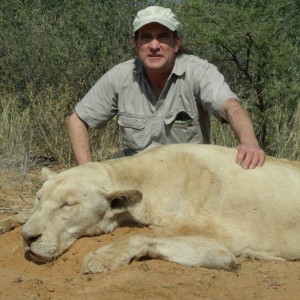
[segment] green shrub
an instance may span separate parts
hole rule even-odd
[[[156,3],[171,7],[177,14],[182,23],[182,33],[185,45],[197,55],[217,65],[233,89],[240,97],[251,115],[258,138],[268,154],[294,159],[300,159],[300,115],[299,96],[300,34],[299,21],[300,7],[297,1],[284,0],[279,2],[252,0],[254,1],[216,1],[212,0],[194,1],[135,1],[115,0],[111,1],[81,0],[34,0],[30,1],[4,0],[0,4],[0,118],[0,148],[1,166],[6,168],[19,167],[23,170],[38,163],[49,162],[62,162],[71,164],[73,160],[65,122],[77,103],[103,74],[114,65],[133,57],[131,35],[133,18],[139,9]],[[110,158],[112,154],[120,149],[120,134],[115,118],[102,130],[91,130],[91,143],[94,157],[98,160]],[[212,138],[213,143],[229,146],[236,146],[236,140],[228,126],[219,124],[215,119],[212,124],[213,133]]]
[[[203,58],[208,60],[217,65],[234,91],[238,94],[249,111],[254,124],[258,139],[268,154],[296,159],[300,159],[300,150],[296,139],[297,133],[293,131],[297,126],[298,120],[296,114],[300,96],[299,79],[300,51],[300,29],[299,25],[300,5],[298,1],[283,0],[279,2],[254,0],[250,1],[214,1],[210,0],[198,1],[182,1],[182,7],[179,12],[180,17],[184,22],[183,33],[185,42],[193,52]],[[213,139],[216,143],[223,142],[227,145],[231,145],[233,141],[224,139],[224,128],[216,126],[213,135]]]

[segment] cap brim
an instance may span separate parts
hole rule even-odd
[[[134,32],[135,32],[144,26],[151,23],[158,23],[166,27],[170,30],[172,31],[176,31],[176,26],[168,21],[160,18],[148,18],[146,19],[145,19],[134,26]]]

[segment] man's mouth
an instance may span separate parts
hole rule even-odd
[[[153,58],[160,58],[164,57],[161,55],[154,55],[150,54],[149,56],[148,54],[148,57]]]

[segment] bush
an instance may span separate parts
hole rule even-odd
[[[0,70],[1,74],[0,89],[0,156],[5,167],[20,167],[25,170],[29,166],[45,162],[59,162],[72,163],[72,156],[65,124],[66,117],[71,114],[76,104],[86,93],[99,77],[114,65],[133,57],[131,36],[132,21],[137,11],[151,3],[156,3],[171,7],[178,15],[183,25],[182,33],[186,45],[196,54],[216,64],[229,82],[234,91],[242,98],[253,119],[258,138],[268,154],[295,159],[300,159],[300,131],[299,84],[300,46],[298,19],[300,8],[297,1],[284,0],[279,2],[245,1],[189,1],[62,0],[34,0],[30,1],[4,0],[0,4]],[[100,131],[91,131],[93,153],[96,160],[107,159],[120,148],[120,135],[115,119]],[[228,127],[213,121],[213,143],[234,146],[236,141]]]
[[[180,17],[185,25],[183,31],[184,39],[193,52],[201,57],[210,61],[218,66],[233,89],[243,101],[251,115],[259,141],[268,154],[296,159],[300,159],[300,151],[296,137],[298,133],[294,131],[299,121],[296,115],[300,95],[299,80],[300,50],[300,29],[299,25],[300,5],[297,1],[284,0],[279,2],[254,0],[250,1],[190,1],[182,1],[183,6],[179,12]],[[216,125],[213,138],[216,143],[224,142],[224,129]],[[228,143],[232,144],[230,138]]]
[[[70,115],[75,105],[101,75],[118,62],[123,61],[132,56],[131,47],[131,22],[135,13],[134,8],[130,8],[126,0],[106,1],[40,1],[36,0],[30,1],[11,0],[13,1],[2,1],[0,5],[0,36],[1,40],[0,51],[0,69],[2,77],[0,88],[1,104],[5,106],[1,109],[2,114],[14,114],[15,120],[4,117],[1,121],[3,143],[9,143],[5,137],[7,133],[4,129],[9,127],[10,131],[18,135],[19,143],[24,145],[24,151],[34,158],[41,157],[53,161],[70,162],[71,153],[66,130],[65,121],[66,116]],[[31,135],[29,148],[27,135],[23,135],[15,123],[17,116],[24,122],[28,122],[27,130]],[[7,158],[10,154],[6,147],[14,148],[13,144],[8,146],[2,144],[3,152]],[[6,103],[8,95],[13,95],[9,103],[13,102],[12,113]],[[102,131],[106,137],[110,135],[106,131],[115,130],[111,124]],[[114,145],[120,143],[114,132],[111,138],[116,140],[107,143]],[[98,135],[94,133],[92,144],[99,146]],[[100,136],[101,147],[107,145]],[[108,156],[98,151],[101,155],[100,159],[104,159]]]

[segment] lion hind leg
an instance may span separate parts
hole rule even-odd
[[[87,254],[84,259],[83,270],[84,273],[98,273],[119,267],[142,257],[158,258],[187,266],[202,266],[210,268],[225,268],[235,262],[235,256],[224,246],[213,239],[200,236],[188,236],[156,237],[142,235],[126,236],[106,246],[99,248],[96,252]]]
[[[31,211],[25,211],[12,216],[7,217],[2,220],[0,220],[0,234],[10,231],[17,227],[22,225],[27,221],[31,214]]]

